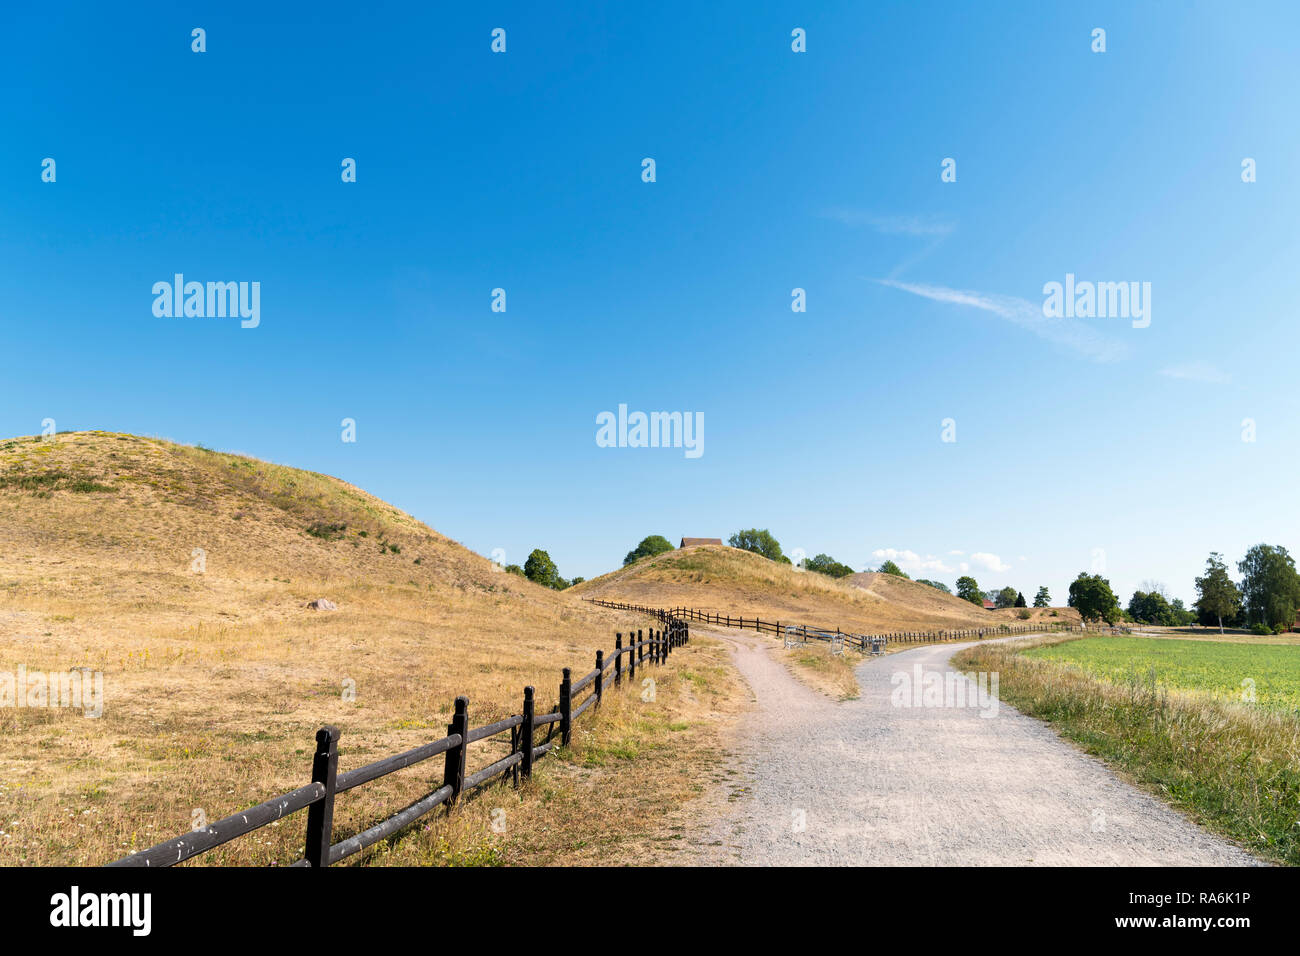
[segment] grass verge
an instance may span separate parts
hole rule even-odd
[[[638,672],[636,686],[608,687],[600,708],[576,723],[572,745],[536,764],[532,781],[516,789],[507,785],[484,788],[449,814],[442,810],[370,851],[357,861],[363,865],[423,866],[428,865],[640,865],[682,862],[691,849],[691,832],[698,816],[691,802],[730,774],[725,745],[730,727],[744,701],[743,689],[720,641],[694,636],[690,644],[674,650],[667,666]],[[645,677],[653,678],[653,699],[649,699]]]
[[[1261,857],[1290,865],[1300,864],[1300,722],[1292,714],[1171,690],[1136,674],[1123,681],[1106,681],[1059,662],[1026,657],[1022,651],[1064,643],[1065,638],[1043,638],[1011,645],[979,645],[960,652],[952,658],[954,668],[999,673],[1001,699],[1026,714],[1049,722],[1062,734],[1208,828],[1235,841]]]
[[[857,699],[860,694],[860,687],[855,675],[855,668],[864,658],[862,654],[846,648],[840,656],[832,653],[829,644],[809,644],[801,646],[781,649],[780,653],[793,676],[813,689],[836,701]]]

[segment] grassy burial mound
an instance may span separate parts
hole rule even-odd
[[[895,575],[876,572],[864,572],[847,576],[843,580],[873,595],[892,602],[907,604],[939,620],[950,616],[969,622],[952,626],[968,627],[982,624],[1063,624],[1078,625],[1082,620],[1078,611],[1073,608],[1007,608],[985,610],[955,596],[917,582]]]
[[[973,627],[1009,622],[969,603],[916,582],[885,574],[859,574],[838,580],[812,571],[801,571],[750,552],[725,546],[699,546],[643,558],[628,566],[576,586],[572,592],[585,597],[664,607],[683,606],[775,621],[839,627],[847,631],[877,633],[900,630]]]
[[[472,725],[518,713],[525,684],[536,685],[539,707],[553,704],[563,665],[585,674],[598,648],[612,647],[614,631],[650,626],[645,618],[601,609],[507,573],[390,505],[336,478],[233,455],[123,434],[86,432],[0,441],[0,672],[55,675],[81,666],[102,674],[102,717],[69,707],[0,706],[0,864],[103,863],[303,784],[309,777],[314,734],[325,723],[341,727],[341,771],[444,735],[456,694],[469,695]],[[428,790],[426,778],[441,772],[430,765],[340,800],[335,835],[375,822]],[[218,850],[210,862],[285,862],[301,856],[302,822],[296,817]],[[713,692],[701,663],[689,696],[697,710],[708,710]],[[677,698],[665,674],[655,710],[667,722]],[[421,863],[454,857],[464,848],[454,840],[422,853]],[[492,844],[505,853],[529,832],[521,824]],[[648,709],[639,733],[653,737],[654,719]],[[311,610],[306,605],[323,597],[338,610]],[[538,836],[535,851],[552,846]]]
[[[990,612],[998,623],[1062,624],[1077,625],[1082,624],[1082,617],[1077,609],[1069,607],[1058,607],[1036,608],[999,608]]]

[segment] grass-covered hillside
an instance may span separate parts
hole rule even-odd
[[[328,722],[341,727],[341,770],[443,735],[455,695],[468,694],[475,725],[518,712],[524,685],[537,686],[539,707],[553,705],[563,665],[584,673],[598,648],[612,648],[614,631],[649,624],[644,618],[607,611],[508,574],[398,509],[338,479],[244,457],[125,434],[83,432],[0,441],[0,671],[57,673],[84,666],[103,674],[103,716],[90,719],[66,708],[0,707],[0,864],[102,862],[189,830],[195,808],[212,820],[306,782],[315,730]],[[232,845],[227,861],[262,862],[300,854],[301,827],[296,823]],[[351,811],[366,823],[366,797],[359,790],[341,805],[340,832],[347,833]],[[393,811],[420,793],[421,779],[407,784],[371,810]],[[334,601],[338,611],[311,611],[305,606],[318,597]]]
[[[838,580],[812,571],[801,571],[750,552],[725,546],[707,545],[671,551],[641,559],[628,566],[576,586],[573,591],[581,596],[656,606],[685,606],[784,622],[820,625],[858,632],[938,628],[962,628],[1007,623],[1005,619],[925,585],[886,574],[854,575],[860,581]]]

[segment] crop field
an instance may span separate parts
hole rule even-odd
[[[1201,692],[1222,700],[1247,700],[1246,691],[1253,689],[1257,704],[1283,710],[1300,711],[1300,646],[1270,643],[1255,643],[1125,637],[1094,637],[1033,648],[1023,653],[1030,658],[1053,661],[1078,667],[1093,677],[1116,683],[1127,683],[1137,679],[1148,681],[1153,671],[1157,685],[1177,690]]]

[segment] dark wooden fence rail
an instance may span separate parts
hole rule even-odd
[[[1083,633],[1129,633],[1130,629],[1106,625],[1074,624],[1063,622],[1048,622],[1033,624],[991,624],[986,627],[949,630],[899,631],[872,635],[843,632],[837,627],[832,629],[810,625],[765,621],[758,618],[735,617],[711,611],[687,608],[657,609],[621,602],[586,599],[590,602],[608,608],[639,613],[666,614],[676,619],[772,633],[779,636],[790,633],[807,640],[833,641],[838,636],[845,645],[878,652],[890,643],[920,644],[1034,633],[1078,632]]]
[[[469,699],[458,696],[446,736],[407,751],[343,773],[338,773],[339,729],[329,725],[316,734],[311,783],[219,820],[208,827],[147,848],[108,865],[130,867],[172,866],[304,809],[308,810],[304,856],[290,865],[298,867],[329,866],[389,837],[444,804],[450,811],[462,795],[508,776],[516,786],[530,777],[535,761],[571,741],[573,722],[599,704],[606,689],[634,679],[638,669],[666,662],[673,650],[689,642],[689,622],[660,609],[635,609],[654,618],[663,627],[629,633],[626,645],[618,632],[612,656],[597,650],[594,670],[574,682],[569,668],[563,668],[558,700],[551,713],[537,714],[534,687],[525,687],[521,713],[481,727],[469,728]],[[393,773],[441,756],[445,759],[441,785],[381,822],[336,844],[331,841],[336,796]],[[510,732],[510,754],[466,776],[468,746]],[[537,733],[544,730],[544,742],[537,744]]]

